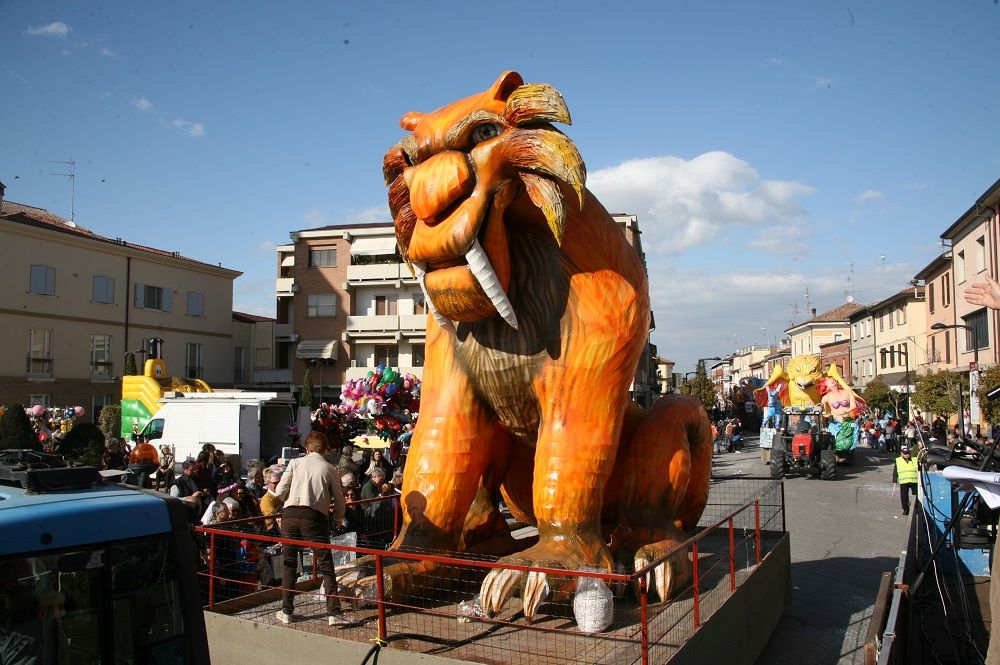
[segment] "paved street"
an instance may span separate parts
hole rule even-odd
[[[863,663],[863,644],[881,574],[894,568],[904,544],[906,525],[891,480],[893,455],[859,448],[853,467],[839,466],[837,481],[823,481],[806,476],[788,478],[785,483],[786,521],[791,540],[792,577],[792,600],[766,649],[757,661],[757,665],[785,665],[789,663],[808,665],[841,665]],[[768,474],[770,468],[761,462],[756,437],[748,438],[743,454],[725,453],[716,457],[715,474]]]

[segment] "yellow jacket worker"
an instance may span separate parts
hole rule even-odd
[[[916,496],[918,477],[918,471],[917,462],[915,458],[911,456],[911,450],[907,447],[903,447],[900,452],[900,456],[896,458],[893,470],[893,483],[898,482],[900,486],[900,497],[903,515],[908,515],[910,503],[909,496],[911,492]]]

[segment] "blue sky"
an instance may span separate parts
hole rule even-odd
[[[874,302],[899,289],[940,250],[936,240],[1000,175],[999,122],[1000,5],[994,0],[882,2],[522,3],[303,2],[286,4],[238,2],[106,3],[5,0],[0,6],[0,78],[6,95],[0,110],[0,173],[8,198],[70,216],[70,186],[56,160],[76,159],[76,220],[96,232],[174,251],[245,272],[235,285],[235,308],[273,316],[275,245],[287,242],[290,231],[326,224],[388,219],[381,173],[381,155],[403,135],[397,121],[406,110],[426,111],[489,86],[503,69],[517,69],[527,81],[551,83],[562,92],[574,119],[567,131],[588,163],[588,185],[611,211],[638,214],[648,261],[659,351],[687,372],[698,356],[714,356],[769,338],[806,316],[805,288],[821,312],[845,301],[851,263],[857,301]]]

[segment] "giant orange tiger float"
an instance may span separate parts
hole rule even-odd
[[[570,569],[632,570],[668,552],[697,522],[707,502],[712,452],[710,425],[698,400],[676,394],[659,399],[647,413],[627,397],[648,333],[651,313],[644,264],[601,204],[585,187],[585,166],[574,144],[550,123],[571,123],[563,97],[550,85],[526,84],[516,72],[506,72],[487,90],[428,113],[407,113],[400,124],[409,133],[384,156],[384,172],[399,250],[425,290],[429,312],[420,417],[412,439],[403,484],[403,526],[391,549],[504,553],[503,562]],[[548,589],[570,590],[570,580],[507,569],[492,571],[481,584],[481,603],[494,614],[518,591],[526,617],[534,616]],[[385,569],[390,593],[408,593],[435,572],[435,563],[397,560]],[[690,561],[684,552],[656,567],[654,588],[663,601],[690,576]],[[497,506],[501,495],[517,520],[538,526],[538,541],[521,552]]]

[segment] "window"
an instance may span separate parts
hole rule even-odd
[[[868,362],[868,376],[874,376],[874,364],[872,359],[870,359],[866,362]]]
[[[375,296],[375,315],[397,315],[397,301],[396,296],[383,295],[381,296]]]
[[[91,350],[90,354],[91,374],[92,378],[99,378],[108,379],[112,378],[113,373],[112,346],[112,337],[109,335],[91,335]]]
[[[424,361],[425,345],[421,343],[414,343],[411,345],[412,365],[414,367],[424,367]]]
[[[950,353],[951,346],[950,339],[950,331],[945,331],[944,335],[945,335],[944,341],[945,347],[945,363],[950,364],[951,360]]]
[[[977,348],[982,349],[989,346],[989,335],[986,310],[985,308],[964,317],[963,322],[973,330],[966,330],[966,341],[965,350],[968,352]]]
[[[883,348],[880,352],[881,363],[880,366],[881,369],[887,369],[887,354]]]
[[[906,325],[906,313],[905,306],[900,306],[897,311],[897,323],[900,325]]]
[[[161,287],[139,283],[136,282],[134,292],[134,303],[136,308],[156,310],[167,312],[172,311],[172,300],[173,292],[170,288]]]
[[[92,398],[92,405],[91,410],[92,422],[97,423],[99,422],[100,414],[104,407],[115,404],[116,395],[112,394],[105,394],[103,395],[94,395]]]
[[[51,395],[47,394],[30,394],[28,397],[28,406],[41,405],[47,407],[51,407]]]
[[[204,294],[197,292],[187,292],[186,314],[190,316],[200,317],[204,316]]]
[[[374,360],[375,366],[384,365],[387,367],[398,367],[398,346],[394,345],[375,345]]]
[[[860,376],[859,373],[859,363],[858,361],[854,361],[854,376]]]
[[[426,314],[427,312],[426,304],[424,298],[421,296],[414,296],[414,314],[419,315]]]
[[[985,236],[981,236],[976,240],[976,244],[974,248],[975,254],[974,260],[975,262],[975,269],[977,273],[985,269]]]
[[[319,249],[309,249],[309,267],[336,267],[337,263],[336,248],[323,248]]]
[[[30,265],[30,272],[29,293],[43,295],[55,296],[55,268],[43,265]]]
[[[92,302],[96,303],[111,304],[115,303],[114,293],[115,283],[113,277],[98,275],[94,275],[92,285]]]
[[[834,342],[843,340],[843,335],[840,333],[834,333],[833,336],[833,340]]]
[[[959,251],[955,258],[955,277],[956,284],[961,284],[966,280],[965,269],[965,251]]]
[[[936,347],[936,340],[937,336],[933,335],[930,339],[930,362],[938,362],[939,360]]]
[[[308,296],[308,317],[332,317],[336,316],[337,302],[337,298],[336,294],[314,294]]]
[[[186,372],[185,377],[193,379],[202,379],[204,370],[203,365],[202,344],[198,343],[186,343]]]
[[[935,312],[934,291],[934,282],[927,283],[927,298],[929,310],[929,313],[932,314]]]
[[[29,329],[29,344],[27,364],[27,373],[29,377],[40,378],[53,377],[53,361],[51,352],[52,340],[52,331],[47,329]]]
[[[237,384],[243,383],[244,379],[243,377],[245,364],[245,350],[241,347],[234,347],[234,383]]]
[[[889,310],[887,314],[885,315],[888,319],[889,325],[890,330],[895,327],[895,323],[894,310]]]
[[[259,347],[254,349],[254,367],[264,369],[272,367],[272,356],[270,347]]]
[[[884,314],[883,314],[878,317],[879,319],[879,330],[880,332],[884,331],[885,327],[885,318]]]
[[[941,297],[943,307],[947,308],[951,302],[950,273],[945,273],[942,277]]]

